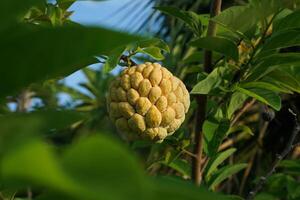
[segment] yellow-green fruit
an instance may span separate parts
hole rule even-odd
[[[174,133],[181,125],[185,118],[185,114],[188,110],[190,105],[190,99],[189,94],[185,86],[181,80],[174,76],[168,70],[157,63],[151,63],[147,62],[147,63],[125,69],[112,83],[110,87],[107,100],[110,117],[115,123],[117,128],[122,132],[128,133],[131,132],[143,138],[149,138],[156,141],[163,141],[164,138]]]

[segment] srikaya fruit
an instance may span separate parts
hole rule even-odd
[[[162,141],[168,136],[172,134],[178,129],[185,119],[185,114],[188,110],[190,105],[190,99],[189,94],[183,82],[166,69],[159,64],[146,62],[137,66],[133,66],[125,69],[111,84],[107,98],[107,104],[110,117],[113,121],[119,131],[126,133],[132,133],[141,137],[142,138],[149,138],[156,141]]]

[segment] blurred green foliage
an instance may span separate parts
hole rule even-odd
[[[76,0],[60,0],[53,4],[38,0],[17,1],[13,0],[1,0],[0,5],[0,44],[1,60],[0,75],[0,199],[35,199],[39,200],[62,199],[94,200],[99,199],[172,199],[176,200],[191,199],[242,199],[258,181],[260,176],[268,172],[271,158],[262,153],[265,121],[259,117],[262,109],[278,110],[286,109],[284,101],[300,91],[299,49],[292,49],[300,45],[299,32],[299,1],[261,0],[252,0],[237,6],[230,6],[219,15],[211,19],[218,24],[216,37],[206,37],[209,20],[208,13],[197,12],[209,2],[176,1],[177,6],[184,5],[184,10],[180,7],[169,6],[170,2],[157,1],[155,12],[163,11],[164,25],[170,34],[157,33],[163,38],[149,38],[97,27],[84,27],[69,20],[73,11],[67,10]],[[193,101],[184,123],[178,131],[161,144],[155,144],[148,141],[137,141],[127,142],[126,137],[117,131],[108,119],[105,98],[109,84],[116,76],[109,72],[118,65],[129,67],[146,60],[160,61],[176,75],[185,82],[192,95],[207,95],[206,118],[202,127],[204,134],[203,184],[200,188],[191,184],[191,171],[194,143],[194,131],[196,103]],[[269,177],[263,190],[255,199],[282,199],[295,200],[300,199],[299,175],[300,171],[299,156],[296,151],[286,160],[282,161],[278,168],[279,172]],[[80,69],[87,79],[79,85],[85,92],[63,84],[61,79]],[[214,68],[209,74],[203,71],[203,49],[212,51]],[[61,93],[67,94],[72,98],[70,106],[59,105],[57,95]],[[251,111],[239,117],[239,112],[251,101]],[[41,99],[42,105],[35,107],[30,106],[33,98]],[[18,107],[14,113],[7,107],[7,103],[15,103]],[[103,65],[99,71],[86,66],[97,63]],[[253,167],[255,158],[257,167]],[[236,146],[232,148],[234,141]]]

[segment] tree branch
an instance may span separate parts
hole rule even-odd
[[[207,97],[206,95],[200,95],[196,96],[196,98],[197,103],[198,107],[196,111],[195,132],[195,140],[196,144],[194,149],[194,153],[196,156],[193,160],[192,173],[192,177],[196,185],[200,185],[202,181],[202,161],[203,143],[203,139],[202,126],[205,120],[206,111]],[[204,54],[204,71],[208,73],[212,72],[212,52],[205,49]],[[211,7],[210,16],[211,18],[219,14],[221,10],[221,8],[222,0],[214,0],[212,3]],[[208,27],[207,36],[214,36],[216,33],[216,23],[211,20],[210,21]]]

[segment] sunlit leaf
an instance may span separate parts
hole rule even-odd
[[[240,92],[252,97],[270,106],[276,110],[280,110],[281,106],[281,101],[280,96],[276,93],[270,90],[259,88],[247,88],[247,89],[240,87],[235,88]]]
[[[228,178],[237,173],[243,169],[247,167],[247,164],[236,164],[234,165],[228,165],[223,168],[222,168],[216,172],[211,179],[211,180],[209,184],[209,188],[213,189],[214,188],[219,184]]]
[[[206,172],[205,175],[207,179],[215,172],[220,164],[221,164],[235,152],[236,150],[235,148],[231,148],[229,149],[224,151],[217,154],[212,158],[209,161],[205,169]]]
[[[193,88],[191,92],[191,94],[207,94],[213,89],[219,86],[219,85],[222,81],[222,76],[226,69],[225,67],[219,67],[217,68],[216,68],[204,79],[196,84]]]
[[[137,52],[146,54],[153,58],[157,60],[163,60],[164,58],[163,54],[162,53],[160,48],[156,47],[148,47],[141,49],[141,48],[137,50]]]

